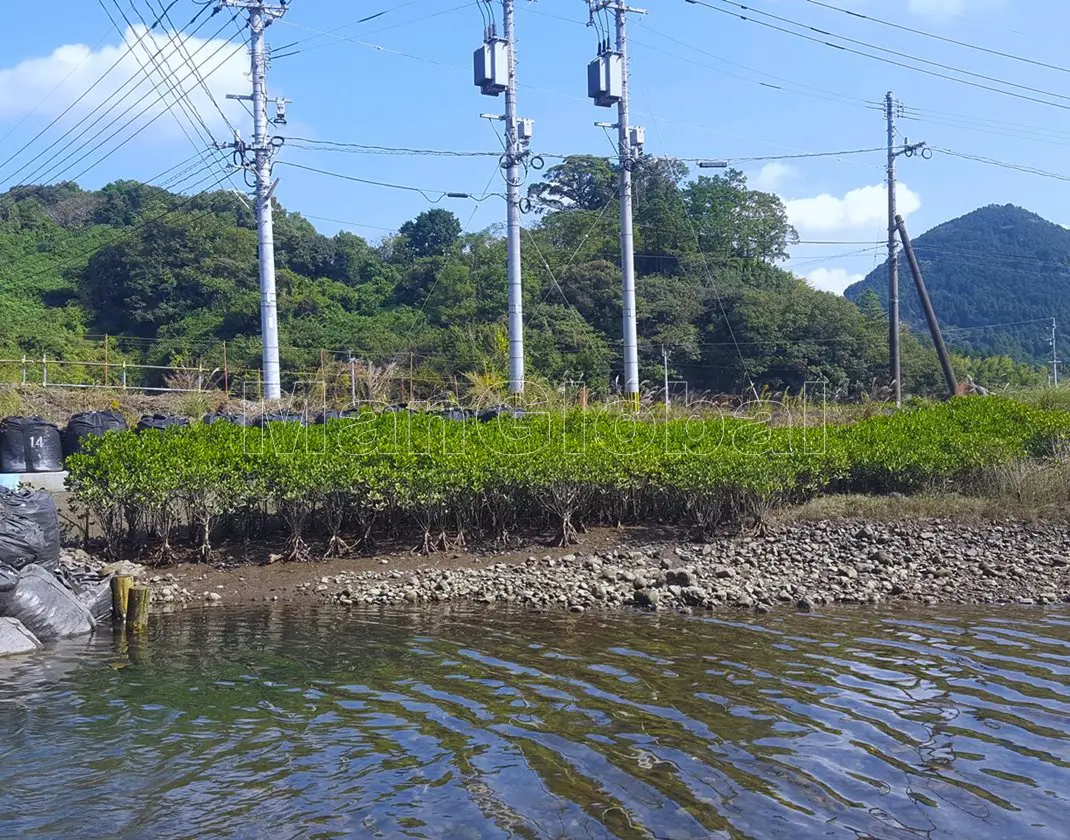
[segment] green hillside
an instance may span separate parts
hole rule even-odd
[[[1041,363],[1050,358],[1050,317],[1070,326],[1070,231],[1020,207],[991,205],[945,223],[913,239],[914,245],[939,321],[948,328],[947,339],[954,349],[976,355],[1006,354],[1019,361]],[[927,328],[905,259],[901,263],[901,311],[904,322],[922,332]],[[875,292],[884,306],[887,301],[887,262],[844,293],[856,302],[868,291]]]
[[[255,230],[251,212],[239,196],[225,191],[186,197],[128,180],[89,193],[72,184],[16,187],[0,198],[0,358],[103,359],[105,333],[109,363],[219,365],[225,340],[230,370],[259,368],[259,309]],[[691,180],[680,162],[650,159],[635,172],[638,309],[642,378],[649,388],[662,384],[662,347],[669,351],[671,379],[686,380],[692,392],[753,393],[750,388],[781,390],[822,378],[839,396],[873,393],[886,383],[887,352],[880,306],[857,307],[843,298],[816,291],[778,266],[796,239],[779,198],[749,189],[741,172]],[[326,238],[301,216],[278,208],[275,225],[283,378],[320,370],[321,362],[353,357],[381,372],[404,368],[423,396],[456,391],[467,382],[493,386],[507,374],[505,242],[496,231],[466,232],[450,210],[431,208],[376,244],[348,232]],[[526,341],[531,377],[584,382],[604,393],[619,379],[621,317],[615,172],[603,158],[576,157],[549,168],[529,192],[533,206],[524,235]],[[939,392],[940,377],[932,352],[908,335],[904,341],[905,373],[914,393]],[[61,382],[90,375],[84,369],[68,367]],[[7,382],[18,373],[9,362],[2,371]],[[1033,375],[1010,366],[1010,379]]]

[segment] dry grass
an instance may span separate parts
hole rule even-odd
[[[937,491],[908,495],[832,495],[819,497],[801,505],[780,510],[773,517],[774,521],[786,523],[805,521],[848,519],[888,521],[939,519],[962,521],[1070,521],[1070,460],[1064,457],[1040,460],[1023,459],[988,470],[971,487],[957,491]]]

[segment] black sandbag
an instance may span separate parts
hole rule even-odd
[[[0,490],[0,516],[16,519],[28,520],[41,531],[42,545],[34,561],[38,565],[53,570],[59,566],[61,548],[60,527],[56,506],[51,494],[45,491],[11,491],[4,488]]]
[[[451,407],[436,413],[447,420],[460,421],[464,421],[473,416],[471,411],[466,409],[461,408]]]
[[[65,457],[81,452],[81,443],[84,438],[92,436],[99,436],[109,431],[120,431],[128,428],[125,418],[121,413],[113,411],[90,411],[77,414],[70,418],[63,435],[63,449]]]
[[[36,562],[38,558],[46,553],[45,538],[40,528],[31,520],[13,516],[1,516],[0,521],[0,563],[19,569]]]
[[[7,417],[0,424],[0,472],[9,474],[26,472],[27,464],[24,429],[26,417]]]
[[[322,425],[329,421],[345,419],[351,419],[359,416],[359,411],[355,409],[335,410],[328,409],[320,412],[316,415],[313,421],[314,425]]]
[[[500,417],[508,417],[518,419],[525,417],[526,413],[523,409],[506,406],[499,406],[479,412],[478,419],[482,422],[490,422],[496,420]]]
[[[244,426],[248,425],[248,417],[244,414],[219,411],[214,411],[205,415],[202,423],[210,425],[216,423],[228,423],[239,426]]]
[[[175,415],[156,414],[142,416],[135,427],[135,432],[140,432],[153,429],[160,430],[174,427],[189,426],[189,419]]]
[[[43,472],[58,472],[63,470],[63,449],[61,435],[57,426],[41,418],[33,417],[26,420],[24,426],[27,471],[32,473]]]
[[[291,412],[265,412],[252,420],[249,425],[256,428],[262,428],[268,423],[275,423],[284,422],[305,424],[305,419],[303,415]]]
[[[0,593],[10,591],[16,587],[20,578],[19,571],[5,564],[0,563]]]
[[[16,587],[0,594],[0,616],[14,618],[18,620],[41,641],[49,641],[89,633],[95,628],[96,622],[89,610],[49,571],[39,566],[30,564],[22,569]]]
[[[76,587],[75,592],[77,599],[89,612],[97,623],[110,619],[112,611],[112,597],[110,580],[105,580],[96,584],[81,587],[80,592]]]

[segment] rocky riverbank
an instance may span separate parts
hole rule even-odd
[[[723,609],[767,611],[778,608],[810,610],[825,604],[873,604],[905,600],[923,604],[1051,604],[1070,600],[1070,528],[1061,524],[991,524],[907,523],[889,526],[854,522],[820,522],[785,526],[766,536],[730,538],[707,544],[659,544],[626,546],[596,553],[577,552],[561,556],[530,556],[520,563],[498,563],[477,567],[401,571],[377,569],[338,573],[298,585],[299,590],[339,604],[422,604],[461,600],[483,603],[508,603],[536,609],[561,608],[575,612],[603,608],[669,609],[690,612]]]
[[[1056,523],[906,521],[892,524],[851,521],[785,523],[764,536],[723,538],[706,544],[641,540],[636,532],[588,534],[584,544],[571,550],[544,549],[535,553],[488,554],[458,553],[418,556],[408,552],[314,563],[226,563],[216,566],[188,564],[156,569],[128,563],[106,566],[81,552],[65,554],[65,562],[133,575],[153,588],[153,602],[164,608],[200,603],[230,605],[254,602],[326,602],[345,606],[427,604],[448,602],[503,603],[531,609],[591,610],[615,608],[682,611],[812,609],[831,604],[874,604],[896,601],[924,604],[1051,604],[1070,601],[1070,524]]]

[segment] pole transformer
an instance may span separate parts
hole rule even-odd
[[[486,27],[484,44],[474,53],[474,81],[484,95],[493,96],[505,93],[505,115],[482,114],[484,118],[505,121],[504,151],[500,164],[505,174],[507,211],[508,323],[509,350],[509,390],[514,401],[519,401],[524,394],[525,380],[522,265],[521,258],[521,216],[526,204],[520,193],[523,177],[521,168],[542,169],[543,159],[537,156],[529,158],[534,121],[517,117],[517,87],[515,29],[515,0],[502,0],[503,14],[503,33],[499,38],[493,21]]]
[[[644,14],[643,10],[629,7],[621,0],[588,0],[590,15],[589,25],[593,25],[597,14],[610,9],[615,17],[615,43],[612,49],[606,41],[599,44],[599,55],[588,67],[588,95],[601,107],[617,106],[618,117],[616,126],[618,133],[620,238],[623,323],[624,379],[625,401],[634,410],[638,410],[640,401],[636,314],[632,174],[642,153],[645,136],[642,128],[629,126],[629,85],[626,17],[628,13]]]
[[[268,118],[267,57],[264,38],[265,29],[286,12],[285,2],[275,5],[258,0],[220,0],[218,8],[234,7],[247,9],[250,40],[252,94],[227,97],[251,101],[254,121],[253,144],[246,144],[237,136],[232,146],[236,150],[235,159],[247,172],[253,172],[255,187],[261,305],[263,398],[274,401],[281,397],[281,390],[272,207],[271,203],[276,183],[272,183],[272,161],[281,142],[271,137],[271,123],[285,124],[285,100],[276,100],[277,113],[274,122]]]

